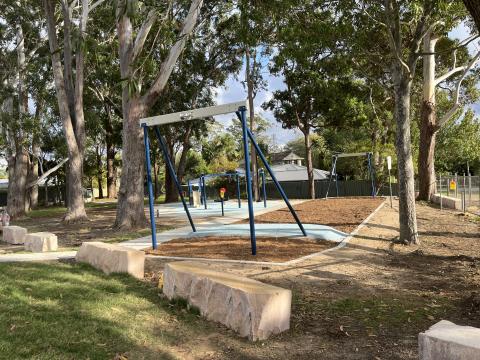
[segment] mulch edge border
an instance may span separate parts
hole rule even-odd
[[[146,255],[147,258],[152,259],[174,260],[191,261],[212,262],[256,265],[287,266],[294,265],[298,263],[334,250],[338,250],[346,246],[351,239],[354,238],[361,229],[366,226],[373,216],[375,216],[386,203],[386,197],[383,202],[369,215],[346,237],[334,247],[318,252],[284,262],[275,262],[259,261],[243,260],[221,259],[203,258],[181,257],[154,255]]]

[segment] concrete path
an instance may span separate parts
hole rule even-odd
[[[235,222],[243,219],[248,218],[248,210],[246,201],[241,203],[242,207],[238,209],[238,202],[231,200],[225,203],[225,216],[221,217],[221,212],[220,203],[209,202],[207,205],[208,209],[200,208],[190,208],[191,213],[195,223],[209,227],[214,226],[221,226]],[[14,262],[50,261],[74,258],[77,251],[66,251],[64,252],[34,253],[18,253],[0,254],[0,263]],[[187,221],[186,215],[181,203],[157,205],[155,208],[161,218],[170,219],[175,218]],[[284,202],[280,200],[269,200],[267,203],[267,208],[264,208],[263,202],[254,203],[255,216],[271,211],[280,209],[286,206]],[[144,249],[151,246],[151,235],[143,238],[132,240],[120,244],[133,248],[140,249]],[[183,226],[169,232],[171,236],[184,236],[185,233],[191,232],[191,228]],[[161,239],[165,237],[163,232],[156,235]],[[290,203],[295,204],[303,202],[302,200],[295,200]]]
[[[67,251],[65,252],[57,252],[35,253],[16,253],[6,254],[0,255],[0,263],[11,262],[22,262],[45,261],[49,261],[66,259],[70,259],[75,257],[77,251]]]

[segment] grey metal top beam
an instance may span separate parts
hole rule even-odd
[[[338,158],[349,157],[366,156],[370,153],[368,152],[362,152],[360,153],[346,153],[334,154],[333,156]]]
[[[145,118],[140,119],[140,125],[146,124],[148,126],[160,125],[172,123],[192,120],[197,119],[203,119],[218,115],[220,115],[237,112],[240,107],[245,107],[248,109],[247,101],[246,100],[242,101],[236,102],[226,104],[195,109],[179,112],[163,115],[156,116]]]

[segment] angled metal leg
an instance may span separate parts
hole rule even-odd
[[[241,208],[241,204],[240,187],[240,182],[239,175],[237,172],[236,176],[236,180],[237,194],[238,207]]]
[[[177,177],[173,164],[168,153],[167,147],[163,138],[160,133],[158,127],[155,127],[155,132],[159,141],[164,157],[166,163],[172,177],[177,188],[178,193],[181,199],[184,209],[186,213],[191,226],[193,232],[197,232],[191,216],[187,205],[184,198],[182,189]]]
[[[261,159],[265,167],[269,173],[271,177],[274,182],[277,189],[281,195],[286,204],[295,220],[301,231],[304,236],[308,236],[303,226],[294,209],[291,205],[283,189],[280,184],[276,178],[265,157],[262,151],[255,140],[254,136],[248,128],[247,132],[250,139],[256,150],[257,154]]]
[[[334,173],[336,177],[336,169],[337,157],[335,156],[333,156],[332,169],[330,174],[329,179],[328,185],[325,197],[325,199],[327,199],[329,194],[329,191],[333,176]],[[337,197],[338,195],[338,187],[337,189]]]
[[[157,250],[156,231],[156,227],[154,211],[154,197],[152,184],[151,171],[150,149],[149,145],[148,128],[145,124],[142,125],[144,132],[144,140],[146,160],[146,166],[147,184],[149,196],[149,209],[151,225],[152,237],[152,248]]]
[[[245,165],[247,189],[247,194],[249,217],[250,231],[251,243],[251,247],[252,255],[256,255],[256,239],[254,219],[253,203],[252,188],[252,181],[250,167],[249,150],[248,131],[246,116],[246,107],[241,107],[237,113],[237,115],[240,119],[242,127],[243,148],[244,152],[245,160]]]

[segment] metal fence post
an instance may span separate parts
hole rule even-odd
[[[457,198],[458,194],[458,175],[459,174],[455,173],[455,185],[456,183],[455,190],[455,198]]]
[[[442,177],[440,172],[439,175],[439,186],[440,202],[440,210],[443,210],[443,203],[442,199],[443,201],[442,192]]]

